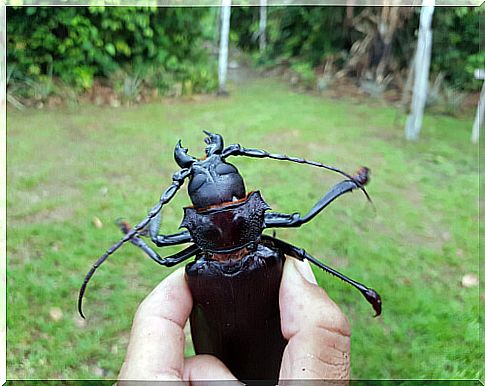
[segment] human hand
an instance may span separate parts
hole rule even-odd
[[[350,376],[350,326],[346,317],[339,308],[317,284],[315,277],[307,261],[303,262],[290,258],[286,258],[279,295],[282,333],[288,343],[284,351],[280,372],[280,380],[307,379],[348,380]]]
[[[280,290],[280,305],[282,333],[288,343],[283,355],[280,373],[280,380],[303,379],[349,379],[350,359],[350,328],[346,318],[334,302],[330,300],[325,291],[317,286],[315,278],[308,263],[286,258]],[[185,337],[183,330],[192,309],[192,298],[181,268],[162,281],[142,303],[135,316],[126,358],[119,375],[118,385],[129,385],[129,380],[170,380],[174,381],[215,380],[238,381],[220,360],[210,355],[199,355],[189,358],[184,358]]]
[[[189,358],[184,358],[185,338],[184,327],[190,315],[192,307],[192,297],[184,276],[184,268],[180,268],[170,275],[157,286],[140,305],[135,315],[126,357],[120,372],[118,386],[138,385],[137,381],[146,380],[154,381],[237,380],[222,362],[213,356],[207,355],[199,355]]]

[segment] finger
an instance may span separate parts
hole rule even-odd
[[[241,384],[225,365],[217,358],[211,355],[199,355],[185,359],[185,362],[183,379],[190,382],[197,381],[197,386],[202,386],[206,384],[202,381],[208,381],[207,385],[211,385],[210,381],[224,381],[224,384],[233,385],[241,385]]]
[[[162,281],[148,296],[139,307],[135,316],[125,361],[120,372],[119,379],[182,380],[183,374],[185,337],[183,330],[192,308],[192,298],[184,276],[184,271],[182,267]]]
[[[318,379],[348,379],[350,364],[350,327],[346,317],[322,289],[318,287],[308,262],[301,262],[291,258],[286,258],[280,290],[280,300],[281,322],[283,336],[289,341],[284,353],[280,373],[280,380],[309,378]]]

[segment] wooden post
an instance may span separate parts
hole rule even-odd
[[[432,36],[431,26],[434,9],[434,0],[424,0],[421,10],[417,45],[415,59],[415,66],[414,70],[415,76],[413,90],[413,96],[411,106],[411,112],[406,122],[405,133],[406,139],[411,140],[417,140],[422,126],[424,110],[427,96],[429,72],[431,56]]]
[[[231,4],[231,0],[222,0],[221,13],[221,26],[220,41],[219,56],[218,75],[219,87],[218,91],[218,95],[228,95],[226,88],[226,82],[228,62],[228,50],[229,38],[230,20]]]
[[[480,129],[483,124],[484,115],[485,109],[485,69],[477,69],[474,73],[476,79],[484,80],[481,91],[477,108],[476,113],[475,119],[472,130],[472,135],[471,137],[472,143],[476,144],[478,142]]]

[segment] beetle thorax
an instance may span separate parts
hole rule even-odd
[[[270,208],[262,198],[259,192],[257,191],[249,194],[245,199],[232,203],[204,210],[197,209],[193,207],[188,207],[184,208],[184,218],[180,226],[188,229],[195,244],[205,252],[210,252],[215,254],[222,253],[234,252],[252,244],[259,242],[264,226],[264,212]]]

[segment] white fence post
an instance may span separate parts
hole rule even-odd
[[[260,52],[264,52],[266,48],[266,36],[267,14],[267,0],[260,0],[260,14],[259,35],[259,48]]]
[[[471,137],[472,143],[476,144],[478,142],[480,129],[483,124],[484,115],[485,107],[485,69],[477,69],[474,74],[476,79],[484,80],[481,91],[477,108],[476,113],[475,119],[472,130],[472,135]]]
[[[411,140],[417,140],[422,126],[423,116],[427,97],[428,87],[429,70],[431,58],[432,36],[431,26],[434,9],[434,0],[425,0],[424,5],[421,9],[419,30],[418,35],[418,40],[415,59],[415,76],[413,90],[413,94],[411,106],[411,112],[406,122],[405,133],[406,139]]]
[[[228,50],[229,38],[230,20],[231,4],[231,0],[222,0],[221,13],[221,25],[219,56],[218,75],[219,86],[218,93],[220,95],[227,95],[226,84],[228,61]]]

